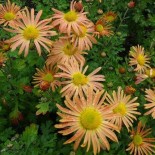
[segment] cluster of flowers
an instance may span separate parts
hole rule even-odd
[[[28,8],[21,9],[16,5],[8,0],[7,6],[0,5],[0,23],[4,25],[4,29],[9,32],[17,34],[15,36],[5,42],[9,44],[12,51],[19,47],[19,55],[24,51],[24,55],[28,56],[30,43],[33,42],[39,55],[42,53],[42,47],[48,51],[49,53],[46,64],[42,70],[38,69],[36,74],[34,76],[34,84],[44,91],[50,87],[54,91],[59,86],[63,86],[61,90],[62,97],[66,96],[64,101],[65,107],[57,104],[58,109],[62,112],[56,112],[61,118],[60,123],[55,125],[55,127],[60,129],[59,133],[65,135],[74,134],[70,139],[65,142],[65,144],[74,142],[74,149],[75,151],[83,140],[81,146],[83,147],[87,146],[87,152],[92,146],[94,154],[95,155],[100,152],[101,148],[110,150],[110,146],[108,138],[118,143],[118,139],[114,131],[120,132],[123,126],[125,126],[129,132],[137,115],[141,115],[137,110],[139,103],[136,102],[137,97],[133,98],[129,95],[125,94],[120,86],[117,91],[113,91],[112,95],[108,94],[103,88],[102,82],[105,81],[104,75],[95,75],[101,70],[101,66],[86,76],[86,72],[89,66],[84,67],[85,61],[83,54],[89,54],[84,51],[92,49],[92,43],[97,43],[95,36],[99,37],[102,36],[109,36],[112,34],[110,22],[111,22],[117,17],[112,11],[102,16],[95,24],[87,18],[86,13],[83,7],[79,9],[76,5],[80,2],[73,1],[71,2],[70,9],[67,13],[62,12],[53,8],[54,13],[51,18],[40,20],[42,11],[40,11],[35,15],[34,9],[28,10]],[[153,142],[155,142],[155,138],[146,138],[151,133],[150,129],[144,130],[144,127],[140,122],[136,130],[132,129],[131,136],[132,140],[127,149],[132,154],[148,154],[155,153]],[[137,65],[136,71],[142,73],[145,69],[148,58],[144,56],[143,49],[138,46],[138,48],[132,48],[135,50],[131,54],[134,60],[131,59],[131,65],[135,65],[135,60]],[[147,107],[153,106],[154,102],[152,99],[153,94],[151,90],[148,90],[147,100],[152,102]],[[50,37],[57,35],[56,31],[50,29],[56,29],[61,37],[55,42],[51,41]],[[155,116],[153,108],[148,114],[153,113]],[[139,57],[135,54],[133,54],[138,51]]]
[[[139,45],[131,47],[131,49],[129,53],[130,57],[129,65],[135,67],[134,70],[136,73],[136,79],[135,83],[138,84],[145,80],[145,79],[150,78],[152,81],[155,77],[155,68],[153,68],[149,65],[150,63],[150,58],[145,52],[143,47]],[[149,115],[150,113],[155,120],[155,98],[154,100],[155,93],[154,89],[146,89],[145,92],[146,99],[149,103],[144,104],[145,109],[150,109],[143,115]]]

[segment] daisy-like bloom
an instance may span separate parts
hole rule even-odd
[[[76,46],[75,47],[77,46],[79,50],[90,50],[92,48],[92,44],[95,43],[97,43],[97,41],[93,35],[94,31],[94,24],[91,22],[88,23],[88,24],[84,26],[85,25],[80,25],[82,32],[81,30],[80,34],[75,33],[77,32],[73,32],[72,36],[71,34],[71,42],[74,42],[72,43]]]
[[[155,138],[148,138],[148,137],[151,133],[151,128],[147,129],[145,129],[145,125],[144,124],[143,126],[141,122],[139,122],[136,130],[132,129],[131,134],[131,138],[132,140],[128,146],[127,151],[130,151],[130,154],[135,155],[153,155],[151,154],[155,153],[155,147],[154,142],[155,144]]]
[[[131,56],[129,63],[130,66],[135,66],[137,67],[133,70],[139,73],[144,73],[147,68],[150,68],[149,64],[150,62],[149,63],[150,58],[145,54],[144,53],[144,48],[142,46],[138,45],[139,46],[132,46],[132,48],[130,52],[129,53],[130,57]]]
[[[88,54],[85,52],[81,51],[72,44],[69,39],[64,39],[62,38],[60,39],[53,44],[53,48],[52,48],[47,60],[47,64],[54,64],[58,63],[59,64],[63,64],[67,63],[71,60],[72,61],[76,61],[81,64],[84,64],[85,60],[85,58],[81,55],[84,54]]]
[[[32,8],[30,13],[27,8],[25,11],[21,12],[20,15],[21,20],[16,21],[16,26],[12,26],[13,29],[9,29],[5,28],[7,31],[18,34],[6,42],[11,43],[11,47],[12,51],[16,49],[16,48],[20,46],[19,53],[20,55],[23,51],[25,52],[24,56],[27,56],[29,51],[30,42],[34,42],[35,45],[37,50],[38,54],[41,55],[41,46],[45,48],[48,52],[50,51],[49,47],[51,46],[52,42],[51,40],[46,37],[57,35],[56,34],[56,33],[57,32],[49,30],[53,27],[52,26],[48,24],[51,22],[51,19],[47,19],[39,21],[42,13],[41,9],[37,14],[35,18],[34,8],[33,10]]]
[[[92,146],[94,155],[95,155],[100,152],[100,149],[103,148],[110,149],[110,145],[107,138],[111,139],[113,141],[118,142],[117,138],[114,132],[114,131],[118,131],[118,129],[119,128],[108,120],[115,116],[112,113],[112,108],[114,107],[110,107],[103,105],[106,95],[106,93],[104,93],[104,90],[94,93],[92,88],[90,87],[89,87],[86,94],[85,98],[85,94],[81,91],[79,95],[74,97],[72,101],[67,95],[64,104],[65,102],[66,107],[62,107],[61,105],[57,104],[58,109],[62,112],[57,112],[57,114],[61,117],[60,122],[60,123],[55,125],[55,127],[61,129],[59,132],[63,135],[68,135],[73,133],[74,135],[63,144],[66,144],[74,142],[74,150],[76,151],[82,140],[83,141],[81,145],[82,147],[86,147],[87,145],[87,152]]]
[[[76,62],[70,62],[70,63],[63,65],[58,65],[58,67],[63,71],[59,73],[58,73],[54,76],[59,77],[66,79],[66,80],[63,81],[62,84],[65,85],[62,89],[61,91],[62,95],[62,97],[68,95],[71,97],[74,95],[75,95],[79,94],[79,90],[82,89],[83,92],[86,92],[89,86],[92,86],[95,91],[99,89],[100,91],[103,87],[103,85],[99,82],[105,81],[104,76],[102,75],[94,75],[102,68],[100,67],[96,69],[91,73],[89,75],[85,75],[86,72],[88,68],[88,66],[86,66],[83,70],[83,66],[81,63],[80,65]]]
[[[60,11],[53,8],[52,10],[54,11],[54,15],[52,16],[53,20],[52,25],[55,26],[59,26],[59,31],[62,33],[67,33],[69,36],[72,31],[72,30],[78,34],[82,31],[81,26],[80,27],[81,23],[83,25],[88,25],[86,24],[90,22],[89,18],[88,20],[86,16],[87,13],[82,11],[84,10],[83,9],[79,12],[77,12],[75,8],[75,5],[77,2],[73,0],[71,2],[70,9],[71,10],[66,13],[64,13]]]
[[[3,65],[7,59],[6,55],[4,53],[0,52],[0,67],[3,66]]]
[[[99,38],[101,36],[105,36],[109,37],[109,36],[113,35],[113,31],[110,29],[112,29],[111,25],[101,19],[100,19],[96,22],[95,26],[95,30],[94,35],[98,37]]]
[[[10,0],[8,0],[5,6],[4,6],[0,4],[0,24],[4,24],[4,26],[8,25],[12,26],[10,25],[14,24],[14,21],[19,18],[18,13],[20,11],[20,7],[16,5],[14,4],[16,3],[11,3]]]
[[[153,79],[151,78],[155,78],[155,68],[149,68],[145,70],[145,73],[141,74],[136,74],[136,79],[135,84],[138,84],[145,80],[145,79],[149,78]]]
[[[112,22],[116,19],[117,15],[118,14],[113,13],[115,12],[110,11],[106,13],[105,13],[102,18],[103,18],[104,21],[108,22]]]
[[[53,92],[54,90],[55,92],[55,88],[58,86],[60,86],[60,81],[56,80],[58,79],[53,76],[57,73],[58,69],[56,66],[54,66],[48,65],[50,66],[45,65],[43,69],[41,69],[41,70],[37,68],[36,71],[37,69],[37,73],[35,73],[35,75],[33,77],[34,82],[33,82],[35,85],[35,87],[39,86],[41,90],[47,90],[50,86]]]
[[[146,99],[145,97],[146,101],[150,102],[145,104],[144,105],[145,109],[150,109],[144,114],[146,115],[150,115],[151,114],[154,120],[155,118],[155,92],[154,91],[150,89],[146,89],[145,93],[147,94],[145,95]]]
[[[137,110],[138,105],[139,107],[139,103],[135,102],[137,99],[137,97],[136,97],[132,99],[131,100],[131,95],[126,95],[120,86],[119,88],[118,86],[118,92],[114,91],[113,92],[111,97],[108,93],[106,99],[110,105],[115,105],[115,107],[113,111],[114,114],[117,114],[117,117],[113,117],[111,120],[111,122],[112,122],[119,127],[120,131],[121,129],[123,124],[127,127],[128,131],[130,126],[131,128],[133,121],[137,119],[135,115],[140,115],[140,114]]]

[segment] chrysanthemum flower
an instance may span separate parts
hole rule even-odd
[[[74,142],[74,150],[76,150],[79,146],[82,140],[84,142],[80,145],[85,148],[87,145],[87,150],[88,152],[91,146],[93,149],[94,155],[95,155],[100,152],[100,148],[105,148],[109,150],[110,148],[109,142],[108,142],[107,138],[111,139],[113,141],[118,142],[117,138],[114,132],[115,130],[118,131],[118,128],[112,123],[108,120],[115,116],[112,113],[112,107],[110,107],[103,105],[104,99],[105,101],[106,93],[102,98],[102,93],[103,95],[104,91],[98,91],[94,93],[92,88],[90,87],[89,87],[86,94],[86,98],[85,96],[82,91],[81,91],[79,96],[74,97],[72,101],[67,95],[65,102],[66,107],[62,107],[61,105],[57,104],[58,109],[63,112],[57,112],[57,114],[61,117],[60,122],[60,123],[55,125],[56,128],[60,128],[62,130],[58,131],[63,135],[68,135],[73,133],[74,135],[63,144],[66,144]]]
[[[105,13],[102,18],[104,18],[102,19],[106,22],[112,22],[116,19],[117,15],[117,14],[111,11],[110,11],[106,13]]]
[[[129,54],[131,57],[129,63],[130,66],[135,66],[137,67],[133,70],[139,73],[144,73],[147,68],[150,68],[149,64],[150,62],[149,63],[150,58],[145,54],[144,53],[144,49],[143,47],[138,45],[139,46],[133,46]]]
[[[113,111],[114,114],[117,114],[117,116],[112,118],[111,121],[121,129],[123,124],[127,127],[128,131],[130,126],[131,128],[133,121],[137,119],[135,115],[140,115],[140,114],[137,110],[137,108],[139,104],[140,103],[135,102],[137,99],[137,97],[136,97],[132,99],[131,100],[131,95],[126,95],[120,86],[118,89],[118,92],[114,91],[113,92],[111,97],[108,93],[106,98],[109,104],[111,105],[115,105],[115,107]]]
[[[111,25],[110,25],[106,22],[105,22],[101,19],[100,19],[96,22],[95,26],[95,30],[94,34],[96,37],[97,35],[99,39],[100,36],[107,36],[108,37],[113,34],[113,31],[110,29],[112,29]]]
[[[0,4],[0,24],[4,24],[4,26],[8,25],[12,26],[10,25],[14,24],[14,21],[19,18],[18,13],[20,11],[20,7],[16,5],[14,4],[16,3],[13,3],[11,4],[10,0],[8,0],[5,6],[4,6]]]
[[[139,84],[140,83],[149,77],[147,76],[149,75],[143,74],[136,74],[136,77],[135,84]]]
[[[47,60],[47,64],[54,64],[58,63],[59,64],[63,64],[67,63],[71,60],[72,61],[76,61],[81,64],[84,64],[85,60],[85,58],[81,55],[84,54],[88,54],[85,52],[81,51],[72,44],[69,39],[62,39],[64,38],[60,39],[53,44],[53,48],[52,48]]]
[[[0,67],[3,66],[3,65],[7,59],[6,55],[4,53],[0,52]]]
[[[58,86],[60,86],[60,81],[56,80],[58,79],[54,77],[58,70],[59,69],[55,66],[48,65],[50,66],[44,66],[43,70],[42,68],[41,70],[37,68],[36,71],[37,69],[37,74],[36,72],[34,76],[33,76],[35,87],[39,86],[41,88],[39,89],[46,90],[50,87],[51,87],[52,91],[55,91],[55,88]]]
[[[144,114],[146,115],[150,115],[151,114],[154,120],[155,118],[155,92],[154,91],[150,89],[146,89],[145,94],[146,92],[145,98],[146,96],[146,101],[150,102],[145,104],[144,105],[145,109],[150,109]]]
[[[149,78],[153,79],[151,78],[155,78],[155,68],[149,68],[145,70],[145,73],[141,74],[136,74],[136,79],[135,84],[138,84],[145,80],[145,79]]]
[[[86,72],[88,68],[88,66],[86,66],[83,70],[83,66],[81,63],[80,65],[76,62],[70,62],[70,63],[63,65],[58,65],[58,67],[63,71],[59,73],[58,73],[54,76],[59,77],[66,79],[66,80],[63,81],[62,84],[65,85],[61,90],[62,96],[66,96],[67,95],[71,97],[74,95],[80,94],[79,93],[79,89],[82,89],[84,93],[85,92],[86,92],[89,86],[92,86],[95,91],[99,89],[100,91],[103,87],[103,85],[99,82],[105,81],[104,76],[102,75],[94,75],[102,68],[100,67],[96,69],[91,73],[89,75],[85,75]]]
[[[131,137],[132,141],[128,146],[127,151],[130,151],[130,154],[139,155],[153,155],[151,154],[155,153],[155,147],[154,142],[155,144],[155,138],[148,138],[148,137],[151,132],[151,128],[147,129],[145,129],[145,126],[140,123],[142,122],[139,122],[138,125],[137,130],[132,130],[131,133]]]
[[[64,13],[60,11],[53,8],[52,10],[55,12],[52,18],[53,18],[53,20],[52,25],[54,26],[58,26],[59,24],[59,29],[61,33],[67,33],[69,36],[72,31],[72,30],[78,34],[82,31],[81,26],[80,27],[81,23],[83,25],[87,25],[88,22],[90,22],[88,18],[87,20],[86,14],[88,13],[84,12],[83,13],[83,9],[79,12],[77,12],[75,8],[75,5],[77,2],[73,0],[71,2],[70,9],[71,10],[66,13]]]
[[[48,24],[51,22],[51,19],[47,19],[39,21],[42,13],[42,11],[39,11],[35,17],[34,9],[31,9],[31,12],[28,11],[28,9],[24,9],[26,10],[20,13],[20,20],[16,21],[16,26],[12,26],[13,29],[10,29],[4,28],[8,31],[14,33],[18,34],[17,35],[7,41],[7,42],[11,43],[11,47],[12,51],[16,49],[16,48],[20,46],[19,53],[20,54],[24,51],[26,56],[28,55],[30,42],[33,41],[36,47],[38,54],[41,55],[41,46],[45,48],[48,51],[50,51],[49,47],[51,46],[52,42],[51,40],[46,37],[52,36],[57,34],[55,33],[57,32],[49,30],[53,27]]]
[[[71,34],[71,42],[74,42],[72,43],[76,46],[74,47],[78,47],[79,50],[90,50],[92,48],[92,44],[95,43],[97,43],[97,41],[93,35],[94,31],[94,24],[91,22],[88,23],[88,24],[84,26],[85,25],[80,25],[82,32],[81,30],[80,34],[75,33],[77,32],[73,32],[72,36]]]

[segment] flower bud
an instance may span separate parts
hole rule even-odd
[[[134,8],[135,6],[135,2],[134,1],[130,1],[128,4],[129,9],[130,8]]]
[[[119,73],[124,74],[126,71],[127,70],[123,67],[120,67],[119,69]]]
[[[45,91],[45,90],[49,89],[50,85],[50,83],[46,81],[42,81],[39,86],[41,90]]]
[[[80,12],[83,8],[82,2],[80,1],[76,3],[75,6],[74,6],[76,11]]]

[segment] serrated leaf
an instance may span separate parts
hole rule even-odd
[[[41,103],[36,106],[36,108],[40,109],[36,112],[36,116],[37,115],[43,114],[43,115],[47,113],[49,110],[49,103],[47,102],[45,103]]]
[[[25,143],[28,147],[32,142],[34,142],[36,140],[38,131],[38,128],[36,124],[31,124],[31,125],[25,128],[25,130],[22,135],[22,139]]]

